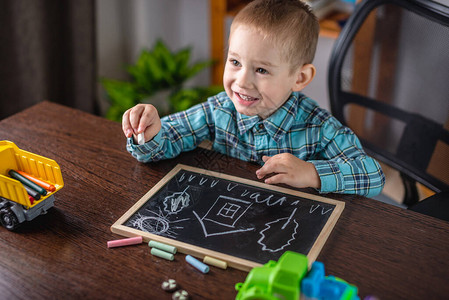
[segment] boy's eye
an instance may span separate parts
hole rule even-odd
[[[235,66],[240,66],[240,64],[237,60],[233,59],[230,60],[231,64],[233,64]]]
[[[268,74],[268,71],[262,68],[257,68],[256,71],[258,73],[264,74]]]

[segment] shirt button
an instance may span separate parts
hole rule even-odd
[[[264,124],[259,124],[258,127],[259,129],[263,129],[264,128]]]

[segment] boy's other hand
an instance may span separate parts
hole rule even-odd
[[[124,133],[127,138],[134,137],[134,141],[136,144],[137,136],[138,134],[144,132],[144,136],[145,142],[150,140],[160,131],[161,127],[161,122],[157,110],[153,105],[149,104],[139,104],[129,109],[123,114],[122,123],[122,129]]]
[[[263,156],[262,158],[265,163],[263,167],[256,171],[256,176],[261,179],[270,174],[275,173],[273,176],[265,179],[264,183],[271,184],[284,183],[294,187],[301,188],[311,187],[319,189],[321,186],[321,182],[314,165],[311,163],[304,161],[289,153],[281,153],[283,154],[278,154],[271,157],[267,156]]]

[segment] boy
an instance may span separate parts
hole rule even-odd
[[[385,179],[378,163],[364,153],[358,139],[351,130],[343,126],[327,112],[319,108],[315,102],[299,92],[314,78],[315,68],[312,64],[319,32],[318,22],[308,6],[298,0],[256,0],[247,5],[235,18],[231,26],[228,51],[223,80],[225,91],[190,109],[160,119],[154,105],[140,104],[124,112],[122,126],[127,139],[127,150],[140,161],[146,162],[175,157],[179,152],[192,150],[204,139],[212,140],[214,150],[247,161],[252,161],[263,165],[255,174],[269,184],[283,183],[300,188],[311,187],[323,192],[353,193],[371,197],[381,192]],[[146,143],[142,145],[135,145],[136,136],[143,132]],[[271,173],[276,175],[264,178]]]

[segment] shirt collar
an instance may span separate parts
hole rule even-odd
[[[250,130],[262,119],[258,116],[247,116],[236,112],[238,129],[239,129],[239,133],[243,135],[244,134],[249,130]]]
[[[296,117],[299,101],[301,94],[295,91],[284,104],[274,113],[263,121],[259,116],[247,116],[236,112],[237,118],[237,123],[240,134],[245,134],[249,130],[253,128],[256,124],[262,121],[267,132],[273,139],[277,142],[288,132],[292,125]]]

